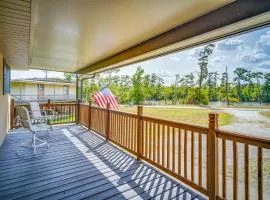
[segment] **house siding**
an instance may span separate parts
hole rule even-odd
[[[3,63],[3,57],[1,53],[0,55],[0,145],[1,145],[8,131],[9,125],[9,116],[10,116],[9,112],[10,99],[9,95],[3,95],[3,68],[4,70]]]
[[[23,101],[29,101],[33,100],[33,101],[37,100],[38,92],[38,83],[26,83],[12,82],[11,87],[11,94],[15,96]],[[54,100],[54,98],[57,100],[61,99],[65,100],[64,93],[64,85],[44,84],[44,98]],[[69,87],[69,95],[75,97],[76,93],[76,86],[72,85],[68,85]],[[55,94],[55,98],[54,96]]]

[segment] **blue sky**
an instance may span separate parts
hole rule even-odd
[[[228,71],[232,80],[233,76],[233,72],[236,67],[242,67],[252,71],[260,71],[264,73],[270,73],[270,27],[250,32],[219,41],[214,43],[215,47],[214,51],[209,60],[208,68],[209,72],[218,71],[220,74],[225,71],[225,67],[228,66]],[[140,66],[144,69],[146,73],[156,73],[163,77],[166,83],[169,84],[173,82],[175,74],[179,74],[182,75],[190,73],[198,73],[199,69],[197,62],[199,53],[203,46],[200,47],[194,48],[176,53],[142,62],[134,64],[121,68],[119,74],[127,75],[131,75],[135,72],[137,67]],[[12,78],[45,77],[44,72],[37,70],[32,70],[28,71],[12,71]],[[49,72],[48,77],[63,77],[63,73],[55,72]]]

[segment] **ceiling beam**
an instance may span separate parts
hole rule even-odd
[[[185,40],[189,39],[226,26],[251,18],[266,12],[270,10],[270,1],[262,0],[239,0],[224,6],[218,9],[187,22],[152,38],[117,54],[95,63],[88,66],[82,69],[77,71],[77,72],[82,74],[86,73],[90,73],[94,71],[100,71],[107,67],[124,61],[150,52]]]

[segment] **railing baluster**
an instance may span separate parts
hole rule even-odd
[[[165,126],[163,123],[162,128],[162,165],[164,168],[165,164]]]
[[[113,140],[117,142],[118,142],[118,137],[119,139],[118,134],[118,117],[117,113],[114,113],[114,117],[115,129],[114,136],[115,136]]]
[[[158,154],[157,161],[159,165],[160,163],[160,158],[161,154],[160,147],[160,124],[159,123],[157,124],[158,128],[158,134],[157,147],[158,149],[157,154]]]
[[[120,115],[120,125],[121,129],[120,127],[121,131],[121,144],[124,145],[124,133],[123,129],[124,131],[123,121],[123,117],[124,116]]]
[[[149,147],[150,150],[149,159],[153,159],[153,138],[152,129],[153,123],[151,122],[149,122],[150,129],[149,132],[149,145],[150,149]]]
[[[222,139],[222,195],[225,200],[226,198],[226,186],[227,188],[226,181],[226,151],[227,153],[226,148],[226,140],[224,139]]]
[[[118,125],[119,139],[119,143],[122,144],[122,140],[121,127],[121,115],[118,115]]]
[[[72,119],[71,114],[71,103],[68,107],[69,117],[69,122],[73,121],[72,120],[71,117]]]
[[[130,137],[131,139],[130,135],[131,137],[130,132],[129,130],[131,129],[129,129],[130,127],[130,117],[128,116],[126,116],[126,127],[127,141],[127,147],[130,148],[131,148],[131,144]]]
[[[145,144],[146,140],[145,137],[145,122],[143,119],[141,122],[142,126],[141,131],[142,131],[141,136],[142,141],[141,148],[142,148],[141,151],[142,156],[145,156]],[[132,120],[133,122],[133,117]]]
[[[202,185],[202,137],[201,133],[198,133],[198,155],[199,153],[198,158],[198,175],[199,185]]]
[[[237,143],[235,142],[233,142],[233,199],[236,200],[238,199],[238,156]]]
[[[123,116],[123,128],[124,136],[123,134],[124,139],[123,137],[124,141],[124,146],[127,146],[127,138],[126,125],[126,118],[127,117]]]
[[[245,182],[245,200],[249,200],[249,147],[246,143],[245,145],[244,157],[245,161],[245,171],[244,176],[245,174],[244,178]]]
[[[191,135],[191,180],[194,181],[194,133],[192,130]]]
[[[136,138],[136,134],[137,136],[136,131],[136,118],[133,118],[132,121],[132,127],[133,127],[131,131],[132,131],[132,140],[133,150],[136,151],[136,142],[135,144]],[[142,131],[142,135],[144,138],[145,133],[143,128]],[[144,140],[143,145],[145,142],[145,137]],[[144,150],[145,152],[145,147]],[[143,124],[143,121],[142,122]]]
[[[187,178],[187,130],[184,130],[184,177]]]
[[[149,141],[148,137],[149,139],[148,126],[148,121],[145,121],[145,138],[146,152],[145,156],[148,158],[149,158]]]
[[[127,117],[123,116],[123,125],[124,139],[124,146],[127,146],[127,138],[126,125],[126,118]]]
[[[172,127],[172,171],[175,172],[175,127]]]
[[[167,126],[167,133],[166,131],[167,137],[167,168],[170,169],[170,126]]]
[[[73,105],[73,122],[77,121],[75,120],[76,118],[75,119],[76,111],[76,105]]]
[[[157,154],[156,149],[157,151],[156,146],[156,123],[153,123],[153,160],[156,161],[156,152]]]
[[[216,157],[216,192],[218,196],[219,192],[219,140],[220,139],[216,138],[216,145],[215,149],[216,155],[215,153]]]
[[[182,140],[181,141],[182,137],[182,131],[179,127],[178,130],[178,174],[180,175],[182,174],[181,170],[181,166],[182,162],[181,163],[182,155],[181,148],[182,144],[181,146]]]
[[[263,155],[262,148],[260,147],[258,147],[258,153],[257,158],[258,156],[257,160],[258,158],[257,162],[258,166],[258,198],[259,200],[263,200],[263,161],[262,159]]]
[[[135,120],[133,117],[131,122],[132,124],[132,130],[131,128],[132,136],[132,148],[135,152],[136,149],[135,148],[136,134],[135,135],[136,131],[136,125]],[[143,145],[145,142],[144,140]],[[144,132],[142,129],[143,133],[144,133]]]
[[[136,151],[138,151],[137,140],[138,142],[138,134],[136,133],[139,133],[138,128],[138,122],[140,122],[136,119],[138,118],[134,119],[134,123],[135,129],[134,127],[135,132],[134,133],[135,137],[134,144]],[[142,131],[141,135],[143,136],[145,133],[144,134],[143,129],[140,131]]]

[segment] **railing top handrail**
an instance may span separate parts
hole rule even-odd
[[[120,111],[116,110],[110,110],[112,109],[108,110],[113,113],[116,113],[121,115],[125,115],[128,116],[126,115],[133,117],[137,117],[138,115],[133,113]]]
[[[156,117],[149,116],[143,115],[142,118],[149,121],[156,122],[160,122],[164,124],[174,126],[178,126],[180,128],[187,129],[196,132],[206,134],[208,134],[209,129],[206,127],[198,125],[191,124],[189,123],[176,121],[172,120],[168,120]]]
[[[241,133],[230,131],[218,129],[217,128],[216,133],[217,137],[220,138],[226,139],[232,141],[242,143],[265,148],[270,149],[270,139],[266,138],[259,137],[253,136],[248,135]]]

